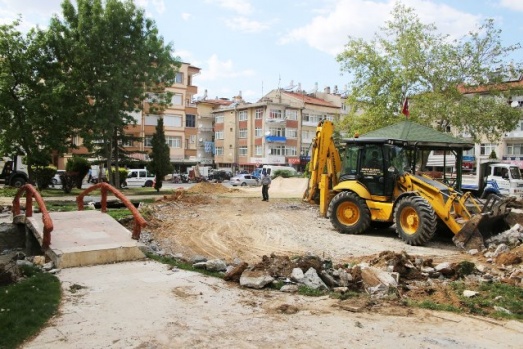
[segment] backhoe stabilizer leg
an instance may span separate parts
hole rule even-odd
[[[483,236],[478,229],[479,224],[488,216],[484,214],[477,214],[471,218],[453,238],[453,241],[459,248],[468,250],[473,249],[477,249],[480,251],[485,248]]]

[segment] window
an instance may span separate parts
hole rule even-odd
[[[297,110],[292,110],[288,109],[286,110],[285,111],[285,115],[286,119],[291,120],[297,120],[298,112]]]
[[[243,111],[239,111],[239,116],[238,114],[239,120],[240,121],[244,121],[248,120],[248,118],[247,111],[245,110],[241,110]]]
[[[322,119],[322,115],[307,113],[303,113],[303,120],[304,122],[317,123]]]
[[[263,129],[260,127],[256,127],[255,130],[255,137],[262,137],[263,135]]]
[[[286,147],[285,150],[285,155],[288,156],[296,156],[297,154],[297,152],[296,147]]]
[[[216,114],[215,117],[215,123],[223,123],[224,121],[224,115],[222,114]]]
[[[259,108],[255,110],[255,119],[262,119],[264,114],[264,110],[263,108]]]
[[[262,156],[263,154],[263,146],[259,145],[256,145],[255,148],[255,155],[258,156]]]
[[[123,147],[132,147],[134,142],[133,141],[132,139],[126,139],[125,141],[124,139],[122,143]]]
[[[178,136],[166,136],[166,142],[170,148],[181,148],[182,146],[182,138]]]
[[[180,72],[177,72],[175,77],[175,81],[174,82],[179,84],[183,84],[184,80],[184,74]]]
[[[277,109],[270,109],[270,113],[269,118],[272,119],[282,119],[282,111]]]
[[[302,135],[301,133],[302,141],[305,142],[311,142],[315,135],[315,131],[309,130],[302,130]]]
[[[145,136],[144,139],[144,146],[148,147],[152,147],[152,136]]]
[[[167,127],[182,127],[182,115],[173,115],[167,114],[163,116],[164,122],[164,126]]]
[[[186,117],[186,127],[193,127],[194,129],[196,122],[196,116],[191,114],[187,114]]]
[[[277,155],[281,156],[285,154],[285,146],[278,146],[270,148],[270,155]]]
[[[309,154],[310,146],[303,146],[302,148],[301,146],[300,154],[303,156],[308,156]]]
[[[519,155],[523,154],[523,144],[507,144],[507,155]]]
[[[239,156],[247,156],[248,152],[247,146],[240,146],[238,150]]]
[[[224,138],[224,132],[222,131],[216,131],[215,134],[215,139],[218,140],[223,140]]]
[[[144,124],[147,125],[152,126],[156,126],[158,123],[159,116],[157,115],[146,115],[145,117]]]
[[[139,111],[128,112],[128,113],[133,119],[136,123],[138,125],[140,125],[142,121],[142,111],[138,110]]]
[[[332,122],[334,121],[334,116],[332,115],[325,115],[325,119]]]
[[[181,94],[176,93],[172,95],[171,104],[173,105],[183,105],[183,95]]]
[[[239,138],[247,138],[247,129],[245,128],[241,128],[243,129],[239,129]]]
[[[290,138],[297,138],[298,134],[298,130],[294,128],[286,128],[285,131],[285,137]]]
[[[215,147],[215,155],[216,155],[220,156],[224,154],[224,150],[223,147]]]
[[[270,128],[269,131],[271,136],[278,136],[283,137],[285,134],[285,128]]]
[[[487,143],[482,143],[480,146],[480,155],[485,155],[489,156],[494,150],[494,153],[497,147],[497,144]]]

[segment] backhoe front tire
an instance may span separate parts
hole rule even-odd
[[[398,235],[403,241],[410,245],[417,246],[422,245],[431,240],[435,234],[437,227],[437,217],[433,209],[430,205],[424,198],[418,196],[404,197],[398,204],[395,209],[394,218]]]
[[[361,234],[369,228],[370,224],[370,212],[364,200],[354,193],[352,192],[345,191],[337,194],[331,201],[328,208],[328,216],[335,229],[341,233],[348,234]]]

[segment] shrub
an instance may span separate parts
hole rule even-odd
[[[75,178],[71,178],[73,181],[73,185],[75,185],[77,189],[81,189],[82,187],[83,178],[88,174],[90,168],[91,168],[90,164],[87,159],[82,157],[74,156],[66,163],[66,170],[69,175],[70,172],[70,176]]]
[[[52,179],[58,170],[54,167],[50,166],[42,167],[44,166],[39,166],[34,168],[33,169],[34,182],[39,190],[47,189],[50,185],[52,183]]]
[[[286,170],[276,170],[272,175],[273,177],[277,177],[279,176],[285,178],[293,177],[294,176],[293,172]]]

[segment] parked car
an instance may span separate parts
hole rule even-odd
[[[255,177],[249,174],[240,174],[235,176],[230,179],[230,184],[233,186],[255,186],[259,184],[259,180]]]
[[[151,173],[145,169],[129,169],[127,178],[121,183],[121,188],[132,187],[153,187],[155,179],[155,175]]]
[[[54,176],[51,181],[51,183],[53,187],[57,185],[61,185],[62,182],[60,176],[66,172],[65,170],[57,170],[56,174]]]
[[[208,180],[212,182],[222,182],[226,180],[230,180],[231,178],[231,174],[230,172],[218,170],[219,171],[214,171],[208,176]]]

